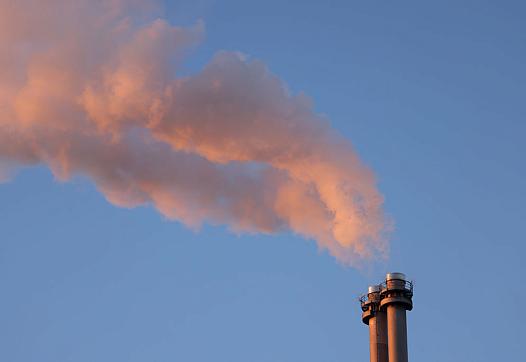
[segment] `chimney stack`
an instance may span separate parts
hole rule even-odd
[[[380,310],[380,293],[381,289],[380,285],[374,285],[368,287],[368,293],[361,298],[362,306],[362,321],[369,326],[370,348],[370,362],[388,362],[387,325],[387,315],[385,311]]]
[[[406,276],[402,273],[388,273],[384,282],[379,285],[369,286],[368,293],[360,298],[362,310],[362,321],[369,326],[370,344],[370,362],[408,362],[407,337],[406,310],[412,310],[413,283],[406,280]]]

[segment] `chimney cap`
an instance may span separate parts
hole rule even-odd
[[[396,272],[390,272],[392,273],[387,273],[386,277],[386,281],[393,280],[399,280],[406,281],[406,277],[404,273]]]
[[[381,288],[380,289],[380,285],[372,285],[368,287],[368,294],[380,292]]]

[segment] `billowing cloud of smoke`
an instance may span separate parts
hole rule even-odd
[[[309,99],[303,95],[291,95],[282,82],[260,62],[248,59],[237,53],[219,52],[199,74],[180,78],[176,72],[184,55],[203,38],[202,23],[189,28],[174,27],[164,20],[151,16],[156,10],[149,2],[125,0],[0,0],[0,178],[5,181],[15,165],[47,164],[60,181],[77,174],[88,175],[111,203],[125,207],[151,204],[167,217],[195,227],[205,222],[228,224],[234,231],[271,233],[289,229],[315,241],[343,262],[352,264],[387,254],[381,194],[376,190],[374,176],[359,160],[348,142],[331,130],[326,120],[314,113]]]

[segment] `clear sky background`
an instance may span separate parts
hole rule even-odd
[[[216,361],[235,362],[339,362],[368,360],[368,330],[361,322],[357,297],[388,271],[402,271],[415,280],[414,310],[408,314],[409,351],[411,361],[518,361],[523,358],[526,335],[524,327],[525,269],[526,133],[526,6],[523,1],[385,1],[188,1],[166,3],[166,15],[175,24],[190,25],[200,18],[206,23],[206,39],[186,63],[186,72],[197,72],[219,49],[237,50],[266,62],[272,71],[286,81],[293,92],[303,91],[314,99],[317,112],[328,115],[334,127],[352,141],[363,160],[374,169],[386,201],[386,210],[395,221],[390,260],[364,271],[345,268],[311,242],[287,233],[274,236],[234,235],[222,227],[205,227],[197,233],[178,223],[167,221],[150,208],[120,209],[108,204],[87,179],[77,178],[68,183],[58,183],[44,166],[26,169],[11,182],[0,186],[0,360],[8,362],[118,362]]]

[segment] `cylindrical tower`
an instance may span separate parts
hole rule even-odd
[[[412,310],[412,306],[413,287],[411,282],[407,281],[404,273],[388,273],[380,291],[380,310],[386,311],[387,315],[388,355],[389,362],[408,362],[407,335],[406,310]]]
[[[367,294],[360,299],[363,313],[362,314],[362,321],[369,326],[370,358],[370,362],[388,362],[387,329],[387,316],[385,311],[380,310],[380,293],[381,289],[379,285],[369,286]]]

